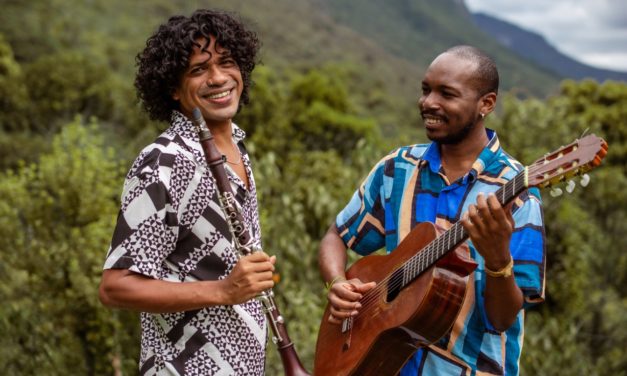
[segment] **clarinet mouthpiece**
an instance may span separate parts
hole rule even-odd
[[[207,126],[201,111],[197,106],[192,111],[192,122],[196,128],[196,130],[199,134],[199,139],[204,140],[212,137],[210,130]]]
[[[195,107],[192,111],[193,121],[197,123],[200,123],[204,121],[202,114],[199,108],[197,107]]]

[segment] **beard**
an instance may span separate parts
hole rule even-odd
[[[454,145],[458,144],[466,138],[476,125],[476,121],[471,120],[465,124],[462,128],[453,133],[446,135],[442,137],[434,137],[427,134],[427,137],[432,141],[445,145]]]

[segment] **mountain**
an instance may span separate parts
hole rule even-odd
[[[595,68],[581,63],[561,53],[549,43],[540,35],[499,19],[483,13],[476,13],[471,15],[477,26],[488,34],[493,36],[503,45],[525,58],[553,72],[561,77],[578,80],[588,78],[601,82],[606,80],[627,81],[627,73]]]
[[[419,119],[416,104],[420,91],[420,80],[429,63],[441,52],[454,45],[467,44],[479,47],[495,58],[501,77],[500,91],[513,91],[519,96],[546,97],[558,91],[561,77],[553,71],[531,62],[504,46],[478,26],[462,0],[255,0],[213,0],[206,6],[237,12],[260,34],[263,44],[261,52],[262,63],[283,78],[312,69],[331,69],[346,78],[346,86],[357,112],[375,118],[384,134],[401,134],[418,129]],[[126,84],[131,92],[135,66],[134,57],[143,47],[148,36],[168,17],[179,14],[190,15],[199,3],[185,0],[152,0],[148,2],[121,0],[57,1],[34,0],[26,2],[7,1],[0,13],[0,32],[10,44],[20,64],[32,63],[42,56],[54,55],[66,51],[74,51],[89,57],[91,61],[110,68],[118,81]]]
[[[501,89],[505,91],[514,90],[522,95],[544,96],[554,93],[559,84],[559,76],[525,59],[501,44],[493,37],[482,31],[475,23],[463,0],[441,0],[437,1],[421,0],[363,0],[359,1],[347,0],[315,0],[320,5],[320,9],[328,14],[336,23],[344,26],[373,42],[392,55],[403,59],[417,66],[421,74],[436,55],[453,45],[466,44],[477,46],[492,56],[497,63],[501,77]]]
[[[537,96],[551,94],[559,84],[559,76],[526,60],[502,45],[476,25],[463,0],[359,0],[213,0],[209,6],[238,12],[260,32],[263,43],[263,61],[271,66],[287,70],[302,70],[330,63],[349,63],[370,72],[363,79],[383,82],[385,87],[399,88],[413,82],[412,92],[416,94],[419,77],[432,59],[445,49],[457,44],[470,44],[480,47],[495,58],[501,73],[503,90],[515,89]],[[27,2],[6,2],[0,15],[0,31],[10,43],[19,62],[30,62],[43,55],[47,55],[68,49],[78,50],[104,62],[127,77],[134,73],[134,57],[156,26],[174,14],[190,14],[198,3],[181,0],[152,0],[148,2],[131,2],[124,0],[56,1],[34,0]]]

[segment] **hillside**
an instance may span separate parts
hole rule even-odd
[[[507,22],[482,13],[473,14],[473,19],[478,26],[487,33],[496,37],[497,41],[521,56],[553,72],[561,77],[579,80],[589,78],[602,82],[606,80],[627,81],[627,73],[595,68],[581,63],[563,54],[550,44],[539,34],[529,31]]]
[[[333,18],[340,23],[370,39],[392,54],[403,58],[418,65],[422,71],[438,53],[451,46],[461,44],[470,44],[481,48],[493,56],[497,62],[501,76],[501,90],[515,90],[519,93],[537,96],[543,96],[553,92],[558,82],[555,75],[521,58],[515,53],[499,44],[492,36],[486,34],[474,24],[471,14],[461,0],[448,0],[433,2],[426,0],[405,0],[390,2],[383,0],[371,0],[359,2],[348,0],[320,0]]]
[[[474,23],[462,0],[442,0],[434,3],[424,0],[402,0],[391,2],[380,0],[260,0],[253,2],[241,0],[217,0],[210,3],[213,7],[237,11],[259,31],[263,40],[262,63],[286,78],[292,72],[301,72],[311,68],[329,65],[344,73],[354,106],[365,115],[374,117],[381,126],[384,134],[395,135],[415,131],[418,118],[415,108],[420,78],[428,63],[441,51],[455,44],[472,44],[480,47],[495,57],[502,76],[501,90],[516,90],[517,94],[543,97],[556,91],[559,81],[558,76],[523,59],[480,30]],[[0,20],[0,31],[10,43],[19,62],[27,63],[41,56],[68,50],[80,51],[94,61],[108,66],[118,79],[130,88],[134,71],[134,57],[156,26],[173,14],[190,14],[194,7],[187,1],[152,0],[149,4],[118,0],[53,1],[34,0],[30,2],[10,2],[4,5]]]

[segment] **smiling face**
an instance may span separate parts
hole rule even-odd
[[[483,133],[483,126],[477,128],[477,124],[482,123],[481,113],[486,114],[492,110],[496,97],[496,93],[489,93],[482,96],[477,89],[476,63],[449,53],[444,53],[436,58],[427,70],[422,83],[422,94],[418,102],[428,138],[441,144],[458,144],[464,140],[470,135]]]
[[[231,120],[238,111],[240,98],[243,88],[243,82],[240,70],[235,60],[230,56],[229,51],[223,49],[215,43],[215,39],[212,35],[209,45],[203,50],[199,47],[195,46],[191,55],[187,69],[183,74],[179,85],[172,96],[174,100],[179,101],[180,109],[187,117],[191,118],[192,111],[195,107],[199,107],[209,128],[230,125]],[[204,38],[196,40],[202,47],[207,42]]]

